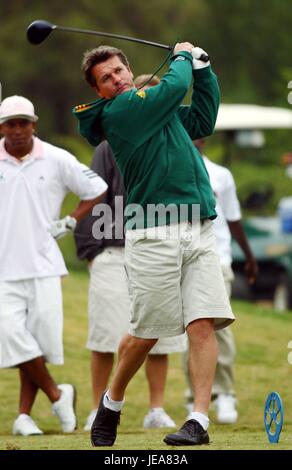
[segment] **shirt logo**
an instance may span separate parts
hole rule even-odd
[[[0,173],[0,182],[1,182],[5,180],[4,175],[3,173]]]
[[[136,95],[143,99],[147,98],[146,97],[146,94],[144,90],[139,90],[141,91],[136,92]]]

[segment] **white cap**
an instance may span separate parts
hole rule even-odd
[[[38,116],[35,115],[34,108],[32,102],[25,98],[21,96],[14,95],[3,100],[0,106],[0,124],[2,124],[7,120],[20,118],[21,119],[27,119],[34,122],[38,121]]]

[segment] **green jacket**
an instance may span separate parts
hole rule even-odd
[[[193,220],[192,205],[200,204],[200,219],[216,218],[215,202],[209,180],[208,174],[202,159],[191,140],[211,135],[214,129],[219,105],[219,91],[216,76],[209,67],[196,71],[192,71],[192,56],[187,52],[181,52],[177,55],[172,57],[169,71],[164,75],[159,84],[142,92],[135,89],[117,96],[112,99],[100,99],[88,104],[75,107],[73,113],[79,121],[79,131],[93,146],[98,145],[103,138],[108,139],[123,177],[127,195],[127,204],[138,204],[144,208],[144,226],[158,225],[157,220],[146,220],[147,204],[176,205],[174,206],[187,205],[188,214],[183,213],[179,214],[179,219]],[[181,104],[191,84],[194,77],[192,100],[191,106],[182,106]],[[167,216],[166,223],[173,221]]]

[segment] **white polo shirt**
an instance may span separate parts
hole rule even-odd
[[[57,243],[48,230],[52,222],[60,218],[60,211],[65,195],[69,192],[75,193],[82,200],[88,200],[93,199],[103,193],[107,188],[107,184],[95,173],[68,152],[42,141],[34,137],[34,146],[29,158],[22,162],[7,153],[4,146],[4,139],[0,139],[0,281],[10,281],[51,276],[61,276],[68,273],[60,250]]]
[[[232,260],[231,243],[231,234],[227,222],[233,222],[241,219],[241,215],[240,204],[237,195],[234,179],[230,171],[226,168],[211,161],[206,156],[202,156],[206,167],[209,174],[211,186],[216,198],[216,209],[218,216],[214,221],[214,229],[220,261],[222,265],[231,265]]]

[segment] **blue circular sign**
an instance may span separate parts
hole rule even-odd
[[[265,427],[268,437],[270,443],[278,443],[280,434],[282,429],[284,417],[284,410],[282,400],[280,396],[277,392],[271,392],[268,396],[266,400],[264,412],[264,421]]]

